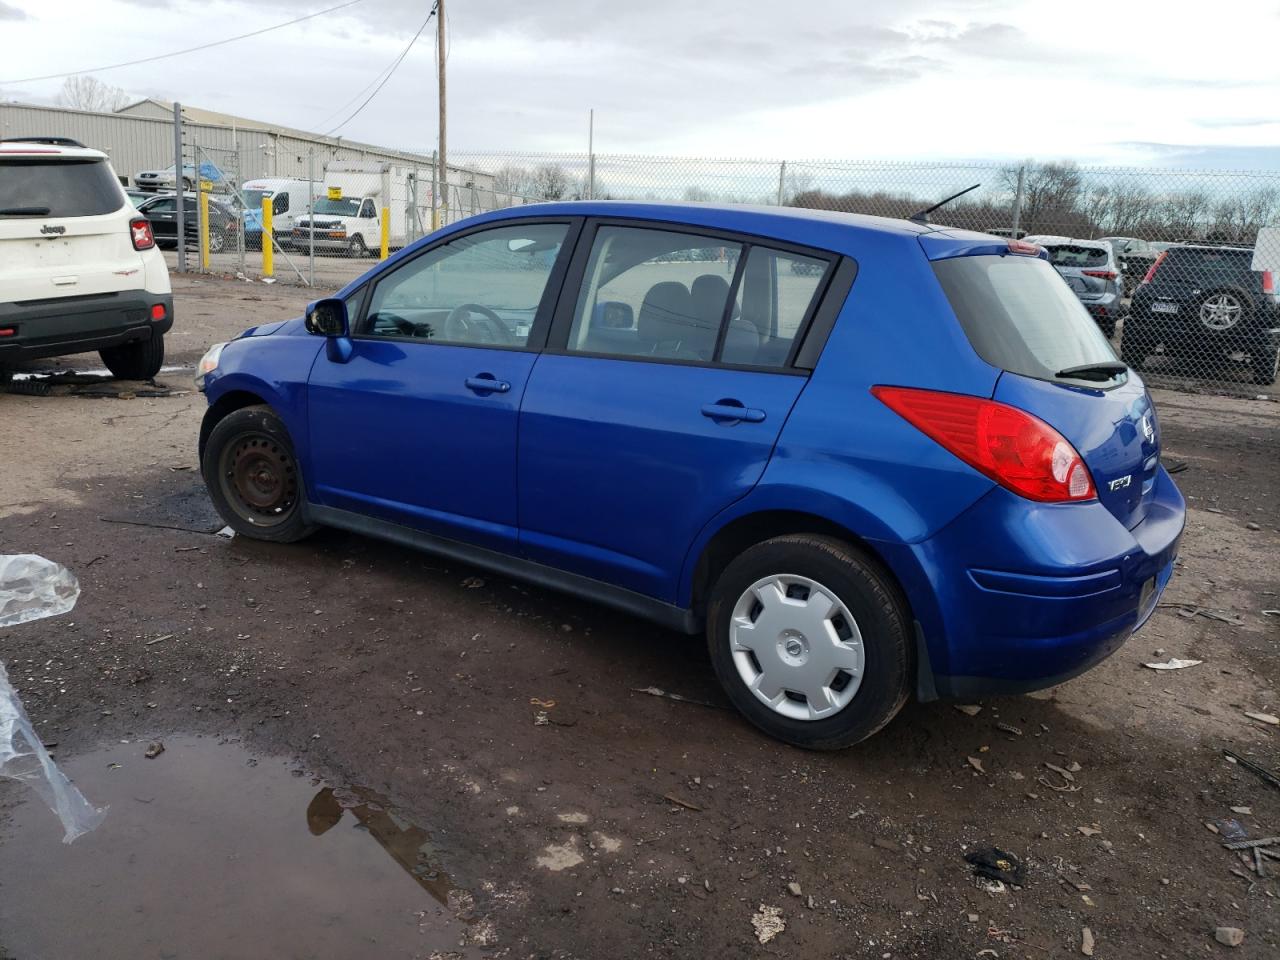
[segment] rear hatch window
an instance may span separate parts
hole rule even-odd
[[[65,159],[7,158],[0,161],[0,219],[85,217],[107,214],[121,209],[127,203],[123,191],[106,162],[100,159]]]
[[[1187,246],[1174,246],[1169,248],[1157,271],[1153,280],[1202,286],[1223,283],[1249,284],[1256,276],[1251,269],[1253,251],[1249,249],[1200,248]]]
[[[1124,375],[1060,376],[1063,371],[1117,361],[1113,350],[1083,306],[1055,269],[1042,259],[1022,256],[960,256],[933,262],[933,268],[975,352],[991,365],[1013,373],[1044,380],[1085,380],[1095,384]]]
[[[1057,267],[1102,267],[1107,265],[1109,258],[1108,250],[1100,247],[1072,245],[1045,246],[1049,256],[1050,263]]]
[[[1149,397],[1140,379],[1127,372],[1077,297],[1046,260],[1021,256],[961,256],[933,262],[934,270],[972,346],[985,361],[1003,370],[992,398],[1032,413],[1060,432],[1076,448],[1090,470],[1100,502],[1126,527],[1132,528],[1143,521],[1152,498],[1159,457],[1158,427]]]

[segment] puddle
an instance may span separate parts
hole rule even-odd
[[[424,960],[434,952],[457,951],[469,928],[449,907],[471,899],[437,868],[429,833],[404,819],[369,790],[332,788],[295,773],[293,764],[277,759],[255,758],[240,745],[193,737],[174,737],[157,759],[144,759],[145,740],[58,762],[93,803],[110,807],[104,823],[69,846],[61,843],[61,828],[41,802],[23,800],[0,825],[0,955],[26,958],[111,956],[142,960],[241,960],[252,957],[322,960],[370,957]],[[18,792],[5,789],[3,796],[22,800]],[[454,956],[477,956],[472,947]]]

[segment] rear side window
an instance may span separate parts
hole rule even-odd
[[[1058,372],[1073,367],[1116,360],[1110,345],[1072,290],[1044,259],[1017,256],[961,256],[933,263],[934,271],[974,350],[991,365],[1010,372],[1039,379],[1054,380]]]
[[[1109,259],[1108,252],[1105,248],[1074,245],[1046,246],[1050,261],[1055,266],[1078,267],[1098,267],[1105,266]]]
[[[127,202],[122,190],[106,162],[99,160],[54,160],[19,158],[0,161],[0,218],[9,219],[24,217],[71,217],[104,215],[121,209]]]

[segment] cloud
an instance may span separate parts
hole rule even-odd
[[[29,15],[24,11],[0,0],[0,21],[20,21],[29,19]]]

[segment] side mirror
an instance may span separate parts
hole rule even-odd
[[[325,298],[309,304],[305,314],[305,327],[309,333],[329,337],[349,337],[349,321],[344,300],[337,298]]]
[[[619,301],[606,301],[597,304],[593,310],[592,321],[592,327],[598,329],[631,329],[634,325],[634,310],[629,304]]]

